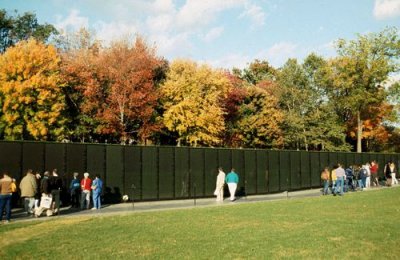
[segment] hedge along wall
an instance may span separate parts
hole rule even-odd
[[[383,178],[383,168],[385,163],[391,159],[398,166],[400,162],[400,154],[354,153],[287,151],[248,149],[201,148],[177,147],[139,146],[129,146],[98,144],[57,143],[31,142],[16,142],[0,141],[0,172],[8,171],[18,182],[29,168],[41,172],[57,168],[64,181],[67,188],[74,172],[78,172],[82,178],[84,172],[89,172],[93,176],[98,173],[104,181],[105,186],[104,197],[111,202],[118,202],[123,194],[133,195],[136,201],[145,200],[178,199],[213,196],[218,166],[222,167],[227,174],[233,166],[241,179],[237,190],[242,194],[260,194],[307,189],[321,186],[320,175],[321,170],[326,166],[330,167],[339,162],[346,166],[365,163],[374,160],[380,165],[379,176]]]

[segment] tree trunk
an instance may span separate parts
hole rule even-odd
[[[362,122],[360,116],[360,111],[358,111],[357,114],[357,153],[361,153],[362,151],[362,141],[361,143],[362,139]]]

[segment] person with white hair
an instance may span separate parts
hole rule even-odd
[[[215,197],[216,195],[216,200],[217,202],[221,202],[223,201],[224,193],[225,178],[226,176],[221,166],[220,168],[219,166],[218,170],[218,174],[216,182],[216,188],[214,192]]]
[[[81,198],[80,205],[82,210],[86,208],[87,209],[91,208],[90,207],[90,199],[91,191],[92,181],[89,177],[89,173],[87,172],[84,173],[84,177],[81,181]]]

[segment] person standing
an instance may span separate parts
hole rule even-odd
[[[26,212],[27,215],[33,214],[33,212],[35,201],[35,196],[37,192],[37,185],[36,178],[33,173],[33,172],[30,168],[22,179],[19,186],[21,193],[21,197],[24,198],[24,208]]]
[[[72,182],[71,180],[70,186],[71,202],[71,206],[74,207],[79,208],[80,204],[80,193],[81,191],[80,182],[77,177],[78,177],[79,174],[76,172],[74,172]]]
[[[95,179],[93,180],[91,188],[93,193],[93,206],[92,210],[100,209],[101,207],[101,194],[103,186],[103,183],[98,174],[96,174],[95,177]]]
[[[40,189],[41,183],[41,176],[39,172],[37,172],[35,176],[35,180],[37,185],[37,191],[35,195],[35,202],[34,209],[39,208],[39,206],[41,195]]]
[[[371,163],[371,165],[370,169],[372,182],[374,186],[378,187],[379,185],[378,175],[378,171],[379,167],[376,161],[374,159]]]
[[[87,172],[84,173],[84,177],[81,181],[81,198],[80,205],[82,210],[86,208],[87,209],[89,209],[90,203],[90,199],[91,191],[92,181],[89,177],[89,173]]]
[[[327,195],[328,194],[329,182],[330,177],[329,174],[329,168],[327,167],[325,167],[321,174],[321,179],[323,182],[323,195]]]
[[[49,179],[50,183],[51,191],[52,198],[54,203],[52,209],[54,214],[58,215],[59,214],[60,206],[60,195],[62,187],[62,181],[60,177],[58,175],[57,169],[54,169],[52,173],[52,175]]]
[[[40,200],[40,206],[36,208],[35,209],[35,217],[40,217],[42,213],[46,210],[46,214],[49,216],[53,215],[52,214],[51,205],[53,201],[53,200],[51,192],[50,175],[49,171],[45,171],[42,178],[40,186],[41,197]]]
[[[366,163],[365,166],[365,168],[367,172],[366,180],[365,184],[365,188],[370,188],[371,184],[371,173],[370,169],[371,165],[368,163]]]
[[[337,166],[334,166],[331,172],[330,178],[331,184],[332,182],[331,189],[331,193],[335,195],[336,193],[335,194],[336,190],[336,184],[337,178],[336,173],[336,169],[335,167]]]
[[[336,186],[335,193],[341,196],[345,193],[344,192],[343,188],[344,186],[345,170],[343,169],[341,164],[338,164],[338,168],[335,171],[337,179],[336,182]]]
[[[226,177],[224,172],[222,168],[223,167],[219,167],[218,169],[218,173],[216,183],[216,188],[214,192],[214,196],[215,194],[217,198],[216,199],[217,202],[222,202],[224,197],[224,191],[225,177]]]
[[[3,219],[3,213],[5,209],[5,213],[6,217],[5,223],[9,223],[9,222],[11,218],[11,209],[12,189],[11,187],[12,183],[12,178],[7,174],[9,173],[3,173],[3,175],[0,181],[0,221],[4,220]]]
[[[391,175],[392,183],[391,182],[392,186],[396,184],[397,186],[398,182],[396,176],[396,170],[395,165],[392,161],[389,166]]]
[[[237,187],[238,181],[239,183],[239,178],[234,168],[232,168],[230,174],[229,172],[225,180],[228,185],[229,190],[230,194],[230,201],[234,201],[236,198],[235,199],[235,194]]]

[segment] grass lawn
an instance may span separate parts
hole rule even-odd
[[[400,187],[351,193],[341,197],[329,196],[243,204],[227,206],[126,214],[120,216],[78,217],[55,218],[48,221],[17,222],[0,226],[0,259],[47,259],[113,258],[134,259],[138,258],[157,259],[256,259],[293,258],[324,259],[328,258],[395,259],[400,258]]]

